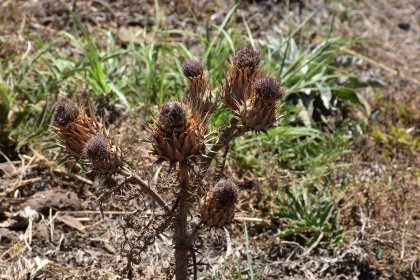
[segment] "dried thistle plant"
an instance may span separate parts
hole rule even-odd
[[[209,168],[216,157],[226,158],[230,142],[248,132],[266,133],[280,116],[278,114],[285,92],[280,82],[271,76],[266,76],[260,66],[260,53],[250,44],[244,44],[233,54],[224,81],[221,86],[219,96],[215,95],[201,63],[193,60],[185,60],[182,70],[188,82],[189,90],[182,100],[170,102],[160,105],[158,113],[152,113],[152,123],[145,124],[149,134],[147,141],[150,145],[152,154],[156,159],[155,164],[168,164],[170,168],[167,175],[176,181],[173,188],[165,188],[166,192],[172,192],[172,200],[170,193],[165,193],[166,202],[148,180],[142,178],[125,162],[120,148],[113,143],[103,124],[83,107],[67,99],[58,102],[52,120],[52,125],[68,153],[77,159],[87,162],[96,173],[108,177],[122,176],[124,180],[118,184],[116,180],[108,180],[114,184],[105,194],[119,194],[111,197],[123,200],[125,195],[131,199],[147,194],[163,208],[163,213],[147,220],[131,213],[125,217],[126,224],[123,228],[126,240],[122,246],[122,250],[127,253],[128,263],[126,271],[128,278],[133,278],[131,263],[140,264],[148,246],[153,243],[156,237],[163,232],[172,232],[174,249],[174,262],[172,270],[177,280],[187,279],[192,274],[197,277],[194,246],[196,237],[206,227],[224,227],[233,221],[239,194],[239,187],[223,174],[224,159],[215,183],[207,182]],[[230,123],[219,130],[217,137],[209,139],[208,126],[212,113],[224,106],[229,108],[232,115]],[[207,190],[202,188],[210,183],[211,187]],[[225,149],[223,155],[218,154],[221,149]],[[127,233],[131,228],[132,234]]]

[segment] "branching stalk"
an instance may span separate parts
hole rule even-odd
[[[144,192],[145,192],[157,203],[167,212],[170,210],[168,205],[165,201],[159,194],[156,190],[145,181],[139,177],[136,173],[127,166],[125,165],[120,169],[118,170],[120,174],[121,175],[127,178],[127,181],[133,184],[140,186]]]
[[[194,185],[200,185],[206,174],[213,160],[221,149],[228,146],[231,141],[243,135],[248,131],[246,127],[240,127],[239,130],[237,126],[238,122],[237,118],[233,118],[230,123],[230,124],[224,131],[220,137],[218,141],[206,155],[206,156],[202,158],[202,162],[200,164],[200,173],[198,173],[194,180]]]

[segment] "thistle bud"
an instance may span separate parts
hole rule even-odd
[[[205,148],[205,133],[207,128],[205,123],[200,118],[198,115],[190,114],[190,108],[185,104],[178,102],[171,102],[162,106],[159,115],[153,118],[156,124],[156,127],[149,125],[147,127],[151,133],[150,141],[153,146],[153,152],[160,157],[157,162],[159,162],[167,160],[172,162],[183,161],[188,159],[194,156]]]
[[[85,149],[85,153],[87,158],[92,161],[103,161],[106,159],[107,155],[107,145],[108,145],[106,137],[102,135],[96,135],[92,137],[91,137],[87,143],[86,144]]]
[[[159,115],[159,120],[162,125],[166,128],[172,128],[180,127],[184,126],[187,122],[187,116],[188,118],[187,110],[186,106],[183,104],[179,102],[172,102],[165,104],[161,109]]]
[[[182,70],[186,78],[195,78],[203,75],[204,71],[203,72],[203,67],[200,62],[199,62],[195,60],[185,60],[182,66]]]
[[[284,95],[284,91],[280,83],[275,78],[271,76],[267,76],[267,77],[260,79],[255,82],[254,89],[257,97],[265,101],[272,102],[278,101],[278,100],[282,99]]]
[[[85,146],[84,151],[85,156],[93,166],[93,169],[99,173],[104,174],[109,173],[107,174],[114,173],[118,167],[122,165],[122,161],[121,154],[116,146],[112,144],[113,143],[103,135],[99,134],[91,137],[87,142]]]
[[[202,221],[211,227],[221,227],[229,223],[233,220],[234,216],[235,205],[237,202],[239,193],[239,189],[236,184],[229,180],[219,180],[208,192],[202,201],[202,207],[201,211]]]
[[[75,103],[68,99],[63,99],[57,103],[52,119],[52,123],[61,141],[67,149],[69,154],[77,158],[83,158],[83,150],[86,143],[92,136],[103,132],[103,128],[101,124],[92,113],[88,115],[85,109],[80,107]]]
[[[259,77],[262,70],[258,68],[260,61],[260,53],[250,44],[248,43],[241,46],[233,55],[231,59],[231,66],[229,69],[229,75],[224,76],[226,81],[222,88],[222,100],[227,107],[237,112],[239,111],[239,107],[247,101],[252,94],[252,85],[255,79]]]
[[[79,114],[79,108],[77,104],[70,100],[66,98],[64,98],[57,103],[54,113],[52,117],[52,124],[57,127],[64,126],[73,122],[76,120]]]
[[[182,70],[185,76],[188,80],[189,86],[189,93],[187,97],[188,102],[190,106],[194,113],[201,116],[201,118],[205,118],[207,114],[211,113],[216,109],[217,105],[215,98],[213,96],[211,88],[208,80],[205,76],[202,64],[198,61],[194,60],[185,60],[182,66]]]
[[[230,206],[234,205],[237,201],[239,192],[237,185],[230,180],[226,180],[222,179],[215,184],[213,191],[213,196],[216,203],[221,206]]]
[[[238,68],[250,68],[254,69],[257,68],[260,62],[260,52],[253,47],[250,43],[245,43],[247,44],[242,45],[234,54],[232,58],[233,65]]]
[[[277,112],[281,105],[280,102],[284,95],[284,90],[276,79],[271,76],[267,76],[267,77],[257,80],[254,85],[253,89],[253,93],[248,101],[240,107],[240,116],[244,125],[245,125],[252,130],[266,133],[267,129],[273,126],[274,122],[278,119]]]

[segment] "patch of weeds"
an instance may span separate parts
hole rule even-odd
[[[256,201],[255,207],[261,207],[264,216],[268,216],[276,220],[282,220],[286,222],[286,229],[279,229],[278,235],[284,238],[298,239],[305,248],[303,254],[308,254],[321,243],[328,248],[337,248],[344,240],[344,230],[339,225],[339,215],[334,203],[334,197],[340,192],[345,192],[351,178],[343,177],[335,178],[335,173],[343,170],[351,165],[351,163],[341,163],[341,158],[351,153],[349,143],[354,136],[356,123],[346,121],[346,125],[331,134],[325,134],[313,128],[284,126],[272,130],[268,136],[262,135],[255,137],[255,141],[251,141],[249,138],[237,139],[230,155],[233,161],[230,165],[240,163],[240,171],[250,167],[256,178],[263,179],[262,197],[260,202]],[[267,200],[275,200],[270,209],[265,206]],[[281,170],[287,172],[289,176],[279,176]]]
[[[248,229],[246,224],[244,224],[245,249],[240,259],[235,259],[235,255],[231,255],[233,265],[228,264],[232,261],[226,261],[223,271],[224,275],[227,279],[234,280],[238,279],[239,280],[243,280],[247,279],[252,280],[257,280],[264,279],[263,273],[257,272],[254,271],[249,244],[249,236]],[[207,275],[212,279],[220,279],[220,275]],[[246,261],[246,266],[243,267],[243,262],[241,261]]]
[[[347,148],[351,139],[354,135],[355,124],[351,122],[330,134],[322,133],[319,129],[304,127],[299,127],[287,125],[287,119],[285,124],[283,124],[277,128],[273,129],[266,135],[261,135],[252,138],[248,136],[241,139],[236,140],[231,152],[231,157],[245,166],[250,167],[258,174],[264,170],[267,162],[284,170],[301,171],[305,171],[305,173],[299,172],[299,178],[305,181],[309,181],[317,177],[321,178],[335,168],[345,167],[340,165],[336,165],[335,161],[342,156],[350,152]]]
[[[351,72],[351,67],[363,62],[349,48],[351,44],[358,43],[356,41],[333,38],[329,34],[319,42],[300,42],[299,47],[293,38],[298,32],[302,33],[305,25],[310,18],[309,16],[299,27],[290,34],[286,34],[281,30],[276,28],[271,32],[266,32],[266,40],[258,40],[268,56],[267,67],[277,78],[281,79],[289,91],[288,101],[299,108],[297,115],[306,126],[315,126],[320,122],[326,124],[330,129],[334,129],[334,123],[328,122],[328,117],[335,116],[335,122],[343,119],[342,106],[347,102],[362,106],[369,116],[371,112],[371,107],[364,97],[358,93],[357,89],[366,87],[377,88],[386,88],[386,83],[373,77],[359,76]]]
[[[288,225],[286,229],[277,234],[283,238],[299,235],[305,239],[305,249],[302,254],[305,255],[309,254],[323,239],[327,239],[330,248],[337,248],[343,242],[344,236],[344,229],[339,229],[338,218],[338,214],[334,209],[334,203],[327,197],[323,197],[320,195],[315,195],[308,192],[308,188],[286,188],[285,197],[278,197],[276,201],[278,208],[274,213],[273,217],[287,221]]]
[[[399,153],[403,154],[406,156],[416,156],[420,151],[420,135],[417,124],[420,119],[420,115],[418,112],[418,103],[420,99],[419,97],[414,97],[408,102],[401,102],[398,97],[384,97],[377,99],[378,112],[371,124],[367,126],[374,140],[378,145],[379,150],[385,160],[390,157],[394,157]],[[399,106],[395,106],[395,104],[400,104]]]

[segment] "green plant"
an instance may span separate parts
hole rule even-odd
[[[324,198],[308,193],[307,188],[298,190],[297,188],[287,188],[285,192],[287,196],[284,198],[278,198],[277,202],[279,209],[274,213],[273,217],[280,219],[285,219],[289,221],[287,228],[279,233],[279,236],[284,237],[299,234],[309,234],[309,239],[306,243],[306,246],[303,255],[309,254],[326,236],[329,240],[330,246],[336,248],[343,240],[344,234],[344,230],[338,228],[338,213],[334,213],[334,203],[326,198]]]
[[[353,55],[346,54],[347,48],[353,41],[328,37],[318,43],[297,45],[293,36],[302,29],[310,18],[309,16],[299,27],[290,34],[285,35],[279,28],[266,35],[266,40],[260,40],[261,45],[268,54],[268,68],[277,73],[276,78],[281,79],[288,88],[288,100],[299,108],[298,115],[306,126],[312,126],[318,122],[326,122],[326,117],[340,110],[342,102],[349,101],[354,104],[363,106],[368,116],[371,111],[370,105],[363,96],[356,92],[356,89],[365,87],[380,88],[386,87],[385,83],[373,77],[358,76],[344,69],[360,63],[361,59]]]
[[[355,123],[351,122],[330,134],[324,134],[314,128],[286,126],[287,117],[282,120],[282,125],[269,131],[269,137],[261,135],[253,138],[247,136],[235,140],[231,150],[230,165],[235,164],[239,170],[251,170],[255,177],[264,178],[263,183],[266,188],[260,188],[263,197],[259,203],[263,209],[263,215],[275,219],[281,219],[287,223],[287,229],[278,232],[280,237],[287,238],[297,238],[305,247],[305,254],[309,254],[323,240],[322,245],[330,244],[330,248],[337,248],[343,241],[344,230],[339,225],[338,213],[332,199],[338,192],[346,192],[352,175],[341,176],[338,183],[334,178],[334,173],[342,174],[341,170],[345,170],[352,164],[344,163],[338,163],[340,159],[353,152],[348,147],[350,140],[354,138]],[[267,209],[265,201],[274,199],[274,208]],[[288,176],[279,176],[279,171],[288,170]],[[322,221],[322,216],[329,217]],[[330,226],[334,219],[334,227]],[[304,236],[303,241],[299,236]]]
[[[6,140],[8,133],[6,130],[6,128],[8,124],[8,116],[10,109],[10,101],[9,103],[10,90],[4,86],[0,84],[0,135],[0,143],[4,143]]]

